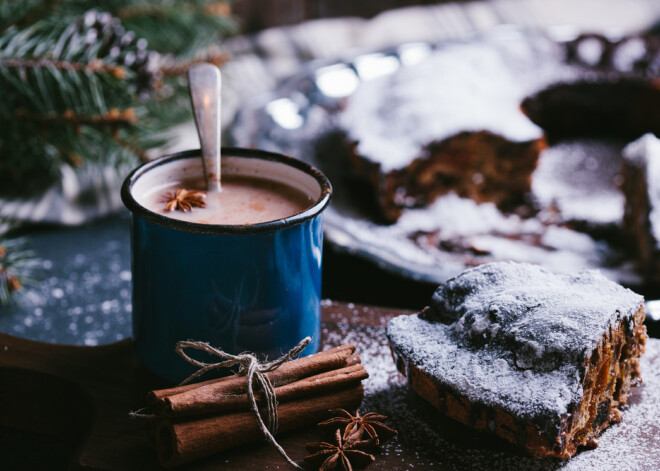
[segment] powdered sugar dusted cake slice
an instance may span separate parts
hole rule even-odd
[[[580,136],[619,137],[628,140],[649,131],[659,130],[660,89],[652,82],[657,76],[659,49],[656,38],[631,37],[612,40],[596,35],[583,35],[569,42],[558,42],[543,34],[508,30],[495,32],[469,41],[453,42],[440,46],[418,64],[400,67],[395,73],[372,80],[364,80],[349,98],[339,117],[339,125],[345,136],[349,167],[371,190],[382,217],[394,223],[405,208],[427,206],[439,196],[451,192],[481,202],[493,202],[503,209],[511,208],[524,201],[539,154],[549,140]]]
[[[544,133],[521,111],[520,102],[536,88],[525,82],[523,75],[535,83],[534,76],[557,76],[562,69],[557,70],[547,64],[560,64],[562,51],[546,38],[531,41],[501,33],[490,36],[488,41],[466,42],[439,49],[422,62],[410,67],[403,67],[394,74],[363,83],[351,97],[340,117],[341,124],[352,147],[349,152],[350,164],[355,173],[369,180],[385,220],[395,221],[404,207],[423,206],[451,190],[477,201],[508,202],[519,199],[529,190],[530,176],[535,167],[539,151],[545,147]],[[530,76],[530,70],[536,70],[538,75]]]
[[[660,278],[660,141],[654,134],[645,134],[641,138],[630,144],[623,151],[624,158],[623,171],[624,183],[623,188],[626,200],[624,219],[624,226],[634,239],[636,243],[638,262],[647,282],[657,282]]]
[[[607,279],[595,270],[572,275],[551,273],[535,265],[502,262],[483,265],[466,271],[438,288],[432,298],[431,305],[418,314],[397,317],[388,324],[387,333],[398,368],[406,376],[417,393],[436,407],[440,412],[473,428],[489,431],[528,450],[531,456],[569,458],[582,446],[597,447],[597,436],[608,426],[619,421],[631,385],[640,378],[639,359],[644,349],[646,334],[643,298]]]

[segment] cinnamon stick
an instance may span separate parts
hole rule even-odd
[[[357,353],[353,353],[352,355],[348,357],[346,361],[346,365],[349,366],[359,364],[361,363],[361,359],[359,355]]]
[[[157,412],[167,417],[206,414],[249,409],[249,400],[243,386],[236,391],[228,389],[201,387],[196,389],[166,397],[160,402],[161,407]],[[280,378],[275,381],[274,388],[277,400],[281,402],[343,388],[367,378],[368,374],[363,365],[360,363],[335,370],[328,371],[289,383],[280,383]]]
[[[296,369],[303,370],[311,364],[313,365],[306,374],[308,376],[312,374],[341,367],[346,363],[338,357],[344,357],[346,351],[349,351],[350,358],[357,357],[357,362],[360,362],[358,355],[352,355],[355,351],[355,344],[351,343],[347,343],[312,355],[295,359],[286,363],[279,367],[276,371]],[[182,386],[176,386],[172,388],[153,391],[147,394],[147,405],[150,407],[160,400],[167,396],[171,396],[202,387],[236,380],[236,375],[222,377],[198,383],[185,384]],[[271,373],[266,373],[272,383]]]
[[[274,387],[301,379],[318,373],[343,367],[347,364],[347,359],[352,358],[351,362],[359,362],[359,356],[353,355],[356,348],[354,344],[346,344],[316,354],[296,359],[285,363],[276,370],[266,374]],[[232,375],[228,377],[161,390],[150,392],[147,396],[147,405],[154,410],[169,410],[168,398],[185,394],[184,398],[179,397],[180,402],[194,402],[199,399],[204,400],[210,397],[232,394],[247,393],[247,380],[245,376]]]
[[[201,418],[178,423],[166,419],[159,423],[157,430],[158,455],[162,466],[170,467],[212,454],[229,448],[261,439],[262,435],[253,413],[249,411],[241,411],[217,416]],[[278,407],[279,423],[279,431],[284,432],[316,423],[330,417],[329,409],[343,408],[356,411],[362,401],[363,393],[363,386],[359,384],[349,388],[318,396],[309,396],[293,402],[280,403]]]

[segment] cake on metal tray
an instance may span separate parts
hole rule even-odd
[[[635,36],[611,39],[596,35],[583,35],[569,41],[557,41],[543,34],[519,31],[500,31],[476,39],[442,45],[417,64],[399,68],[395,73],[362,84],[349,99],[339,118],[340,126],[344,133],[349,165],[355,175],[368,184],[384,221],[395,222],[405,208],[426,206],[438,197],[451,191],[479,202],[493,202],[503,209],[513,208],[524,202],[539,155],[549,141],[578,136],[619,137],[627,142],[647,132],[660,132],[660,89],[654,80],[660,73],[660,40],[651,36]]]

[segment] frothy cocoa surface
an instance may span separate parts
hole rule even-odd
[[[206,190],[203,179],[190,179],[177,182],[176,186],[155,190],[139,199],[140,203],[152,211],[175,219],[203,224],[224,225],[247,225],[267,222],[290,217],[303,211],[312,205],[312,199],[301,190],[280,182],[263,178],[230,175],[222,177],[222,192],[206,193],[205,208],[193,208],[191,212],[178,211],[166,211],[165,207],[169,194],[180,188],[202,191]]]

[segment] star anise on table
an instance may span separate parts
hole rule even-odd
[[[354,433],[359,433],[360,437],[364,432],[370,438],[375,438],[377,444],[382,443],[397,434],[397,431],[389,427],[381,422],[388,418],[384,415],[373,412],[368,413],[361,416],[358,411],[354,416],[344,409],[335,409],[330,412],[341,414],[318,424],[320,426],[341,426],[345,427],[343,437],[345,438]]]
[[[194,190],[178,189],[174,192],[168,192],[163,195],[161,202],[165,203],[164,211],[172,211],[179,210],[184,212],[188,212],[192,211],[193,207],[197,207],[204,208],[206,205],[205,201],[206,193]]]
[[[306,446],[311,455],[305,457],[305,461],[316,467],[321,471],[333,471],[337,470],[350,471],[365,467],[375,461],[375,457],[366,451],[372,449],[376,444],[376,439],[372,438],[365,440],[361,440],[360,434],[352,434],[345,438],[342,435],[341,430],[337,429],[335,435],[336,443],[323,442],[307,444]]]

